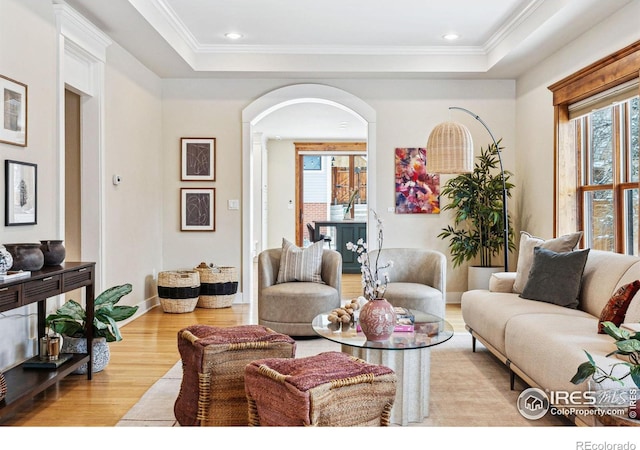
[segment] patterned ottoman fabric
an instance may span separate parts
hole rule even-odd
[[[244,367],[254,360],[268,358],[281,358],[286,359],[295,357],[296,343],[292,338],[263,326],[249,325],[230,327],[217,327],[205,325],[193,325],[178,331],[178,348],[182,361],[183,375],[180,391],[174,406],[174,414],[181,426],[237,426],[248,425],[248,407],[244,384]]]
[[[389,424],[390,412],[395,399],[397,378],[395,373],[388,367],[372,364],[340,352],[327,352],[314,356],[295,359],[269,358],[251,362],[245,369],[245,387],[249,405],[249,425],[254,426],[385,426]]]

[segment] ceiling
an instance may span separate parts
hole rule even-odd
[[[633,0],[395,0],[108,0],[53,0],[69,5],[93,23],[161,78],[270,78],[434,78],[515,79],[521,74]],[[363,133],[352,117],[332,116],[325,105],[313,105],[318,111],[318,117],[329,117],[337,139]],[[224,34],[234,31],[243,35],[242,39],[230,40]],[[456,32],[460,37],[454,41],[446,41],[443,35]],[[320,129],[316,121],[311,128]]]

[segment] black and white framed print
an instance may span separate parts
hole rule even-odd
[[[216,138],[181,138],[181,181],[215,181],[215,174]]]
[[[0,97],[3,103],[0,109],[0,142],[26,147],[27,143],[27,85],[0,75]]]
[[[181,188],[181,231],[215,231],[215,188]]]
[[[37,223],[37,165],[30,163],[9,160],[5,160],[5,226],[26,225],[32,225]]]

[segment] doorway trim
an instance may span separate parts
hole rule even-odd
[[[53,4],[58,34],[58,78],[57,82],[58,96],[58,205],[57,232],[62,240],[65,230],[65,89],[68,88],[81,96],[81,213],[81,257],[83,261],[96,261],[95,280],[96,291],[100,292],[105,281],[104,246],[105,215],[104,211],[105,205],[103,184],[105,116],[104,106],[105,100],[105,72],[106,50],[112,42],[110,38],[74,10],[65,4]]]
[[[242,113],[243,182],[242,233],[241,255],[242,273],[242,303],[251,303],[253,296],[253,259],[252,252],[256,246],[251,242],[255,225],[253,216],[254,206],[254,188],[256,181],[260,179],[261,170],[254,168],[254,160],[262,160],[253,156],[253,125],[271,113],[289,105],[304,103],[320,103],[336,107],[352,114],[367,124],[367,140],[368,166],[371,176],[368,186],[367,196],[371,208],[376,209],[375,183],[376,165],[376,113],[374,109],[358,97],[348,92],[331,86],[318,84],[296,84],[273,90],[255,100],[245,108]],[[373,226],[369,220],[369,227]]]

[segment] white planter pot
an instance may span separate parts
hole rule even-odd
[[[93,339],[92,358],[92,372],[94,373],[102,371],[109,364],[110,356],[109,346],[105,337],[99,337]],[[86,338],[79,338],[64,336],[63,340],[62,353],[87,353],[87,342]],[[86,374],[88,370],[86,363],[72,372],[75,374]]]
[[[503,266],[482,267],[478,266],[468,266],[468,290],[472,290],[481,289],[488,290],[490,278],[493,273],[501,272],[505,271]]]

